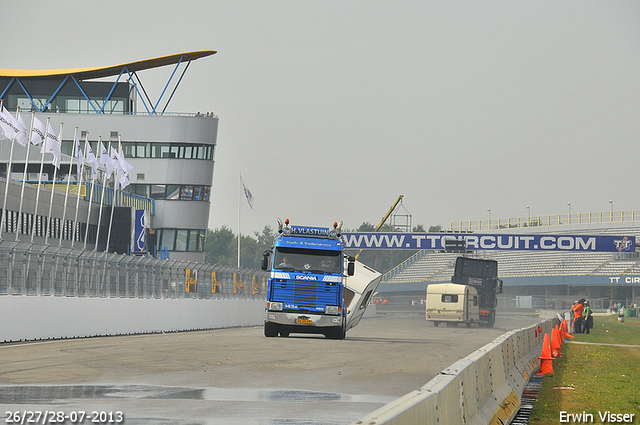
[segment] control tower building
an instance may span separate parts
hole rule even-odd
[[[35,207],[33,184],[26,193],[23,208],[16,189],[21,183],[26,164],[28,182],[37,181],[40,175],[41,157],[40,149],[32,146],[27,159],[25,148],[15,144],[10,169],[8,171],[11,141],[0,135],[0,186],[9,185],[4,179],[9,176],[11,185],[1,234],[5,240],[29,241],[32,220],[38,223],[47,217],[48,201],[54,199],[53,218],[59,229],[48,235],[64,246],[85,241],[81,230],[74,232],[75,201],[64,206],[57,190],[64,189],[67,180],[73,181],[80,188],[84,187],[80,217],[79,229],[109,225],[108,203],[104,203],[102,219],[98,224],[100,198],[89,201],[88,182],[77,178],[78,171],[75,159],[71,160],[74,144],[74,131],[77,126],[82,148],[86,137],[97,157],[100,151],[99,136],[106,148],[110,142],[115,148],[120,138],[125,159],[133,166],[129,176],[130,184],[124,189],[131,199],[145,199],[150,218],[147,234],[147,251],[152,254],[160,249],[173,259],[204,263],[205,238],[210,213],[218,119],[213,113],[168,113],[167,108],[191,62],[215,54],[211,50],[183,53],[112,66],[53,70],[22,70],[0,69],[0,96],[6,109],[13,115],[19,111],[28,129],[32,111],[42,123],[48,118],[55,133],[63,122],[61,167],[57,172],[56,192],[42,197],[47,205]],[[139,76],[143,71],[166,66],[171,76],[156,101],[152,101]],[[51,183],[55,172],[49,155],[44,162],[42,180]],[[99,232],[97,249],[106,250],[106,229]],[[121,245],[116,249],[112,238],[109,250],[122,253],[131,247]],[[21,231],[15,224],[18,219],[27,224]],[[89,208],[94,209],[88,224],[85,211]],[[43,239],[43,234],[35,230],[36,243]],[[115,219],[111,229],[116,235],[118,226]],[[49,186],[45,183],[42,193],[49,191]]]

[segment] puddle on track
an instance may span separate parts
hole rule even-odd
[[[0,405],[7,410],[33,410],[31,406],[39,406],[37,410],[69,410],[64,407],[89,403],[116,403],[126,401],[144,400],[177,403],[188,401],[250,403],[251,407],[259,406],[260,416],[252,418],[250,413],[246,411],[244,417],[231,417],[206,419],[196,418],[191,419],[181,418],[146,417],[142,412],[127,412],[125,423],[129,425],[155,424],[194,425],[240,424],[257,425],[317,425],[321,424],[338,425],[352,423],[339,420],[324,420],[320,417],[292,419],[274,418],[284,413],[280,403],[292,403],[310,407],[308,413],[319,407],[321,403],[335,403],[336,412],[340,410],[348,411],[350,403],[371,403],[370,412],[382,405],[391,402],[395,397],[375,395],[355,395],[326,392],[299,390],[203,387],[205,388],[137,385],[15,385],[13,386],[0,386]]]

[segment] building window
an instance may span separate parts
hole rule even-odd
[[[173,200],[178,200],[180,195],[180,191],[181,189],[180,185],[167,185],[166,198],[164,199]]]
[[[180,196],[180,200],[192,200],[193,198],[193,186],[189,185],[185,185],[181,186]]]
[[[151,185],[150,196],[151,199],[163,199],[165,198],[165,194],[166,186],[164,185]]]
[[[187,251],[187,247],[189,231],[187,230],[177,230],[176,233],[176,238],[175,251]]]
[[[153,184],[134,184],[128,185],[125,191],[156,200],[170,200],[193,201],[202,201],[209,202],[211,186],[187,185],[175,185]],[[145,174],[140,172],[137,176],[137,180],[144,180]]]
[[[170,250],[174,250],[175,236],[175,232],[177,232],[173,229],[163,229],[161,233],[160,244],[161,246],[166,247]]]
[[[205,242],[206,230],[198,229],[157,229],[159,245],[166,248],[171,251],[190,252],[202,252],[205,248]]]

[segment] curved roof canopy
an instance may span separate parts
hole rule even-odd
[[[168,65],[177,64],[183,61],[191,61],[218,53],[213,50],[204,50],[177,54],[134,62],[117,65],[98,67],[64,69],[34,70],[0,69],[0,77],[17,78],[30,78],[47,79],[64,78],[69,75],[73,75],[77,80],[86,80],[114,76],[118,76],[125,67],[132,72],[156,68]]]

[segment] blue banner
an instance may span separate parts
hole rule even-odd
[[[135,209],[134,216],[133,253],[145,253],[147,248],[146,233],[146,229],[148,225],[147,215],[145,210],[141,210]]]
[[[555,251],[608,252],[635,252],[635,236],[585,235],[552,235],[536,234],[532,235],[514,234],[441,233],[384,233],[369,232],[365,233],[342,233],[346,249],[417,249],[444,250],[446,239],[461,240],[466,240],[466,250],[532,250]]]

